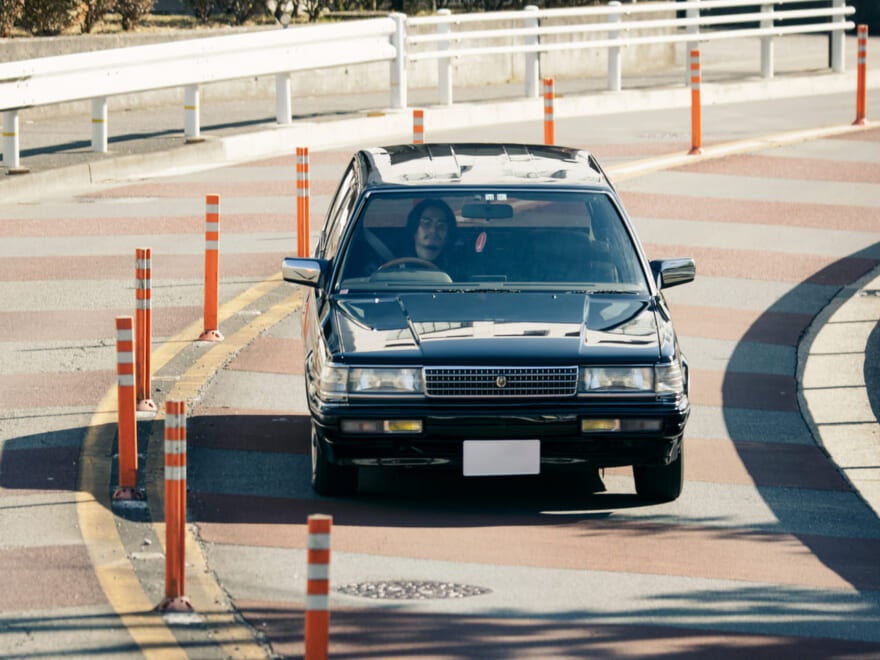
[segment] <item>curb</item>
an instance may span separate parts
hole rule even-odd
[[[185,658],[189,656],[174,634],[168,619],[157,613],[139,578],[133,560],[127,552],[117,524],[117,513],[110,500],[114,445],[116,438],[116,392],[114,387],[107,391],[92,416],[81,453],[76,510],[83,539],[102,590],[134,642],[147,659]],[[186,528],[189,571],[195,615],[202,621],[227,658],[241,660],[267,656],[249,625],[239,621],[209,567],[188,524]],[[292,311],[276,304],[275,309],[261,315],[223,343],[206,346],[201,356],[177,381],[168,399],[179,397],[191,404],[222,365],[269,323],[277,322],[279,314]],[[165,471],[156,468],[154,462],[164,463],[164,454],[155,433],[150,434],[145,471],[146,505],[151,511],[151,526],[164,549],[165,530],[162,488],[159,484]],[[192,345],[203,328],[202,319],[198,319],[162,344],[153,354],[153,366],[157,372]],[[220,323],[284,284],[278,273],[243,292],[220,307]],[[153,420],[161,421],[164,416],[161,407]]]
[[[846,480],[871,509],[880,517],[880,426],[868,396],[864,373],[867,356],[865,349],[871,334],[880,322],[880,265],[851,285],[844,287],[814,319],[798,347],[797,376],[800,411],[820,447],[824,449]]]

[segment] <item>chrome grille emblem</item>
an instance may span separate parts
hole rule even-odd
[[[497,388],[502,389],[507,386],[507,377],[503,374],[497,376],[495,382]]]

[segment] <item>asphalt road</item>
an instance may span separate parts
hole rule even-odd
[[[301,655],[305,572],[305,518],[316,511],[334,515],[331,653],[334,657],[542,658],[635,656],[876,657],[880,652],[880,520],[821,446],[798,391],[799,347],[812,333],[811,324],[839,294],[878,267],[879,130],[842,130],[771,144],[766,135],[849,123],[852,95],[826,95],[707,107],[707,148],[738,139],[759,142],[723,158],[683,159],[689,140],[688,114],[672,109],[564,118],[557,125],[557,142],[589,147],[608,165],[650,256],[695,256],[699,279],[669,296],[694,374],[694,413],[686,435],[686,492],[674,503],[646,507],[636,499],[627,471],[607,470],[602,487],[570,475],[479,481],[367,472],[357,499],[316,498],[308,488],[307,421],[303,396],[298,291],[276,280],[280,259],[296,248],[294,160],[290,153],[229,163],[213,169],[155,168],[149,176],[48,194],[0,207],[0,287],[2,452],[0,459],[0,565],[6,587],[0,594],[0,653],[13,657],[260,657]],[[115,374],[113,318],[133,311],[134,248],[153,249],[154,399],[189,402],[189,533],[186,588],[196,613],[160,615],[151,611],[163,597],[162,415],[139,422],[140,478],[147,504],[114,504]],[[201,327],[204,195],[221,194],[221,344],[196,343]],[[312,212],[320,218],[352,149],[368,138],[364,135],[341,148],[312,151]],[[540,122],[523,121],[437,132],[428,139],[540,140]],[[431,598],[393,599],[394,588],[418,586]],[[374,599],[353,595],[371,586],[390,597]]]

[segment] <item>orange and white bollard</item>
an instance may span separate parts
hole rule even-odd
[[[305,618],[305,660],[324,660],[328,659],[329,635],[329,597],[330,535],[332,524],[332,516],[321,514],[313,514],[308,517],[308,549],[307,588]]]
[[[702,153],[702,130],[701,107],[701,80],[700,51],[695,49],[690,51],[690,75],[691,97],[692,148],[689,152],[690,155],[698,155]]]
[[[151,355],[152,333],[151,306],[151,248],[136,248],[136,309],[135,314],[136,336],[135,344],[136,350],[136,388],[137,410],[150,412],[158,410],[151,397]]]
[[[186,404],[182,401],[167,401],[165,405],[166,414],[164,423],[165,431],[164,453],[165,457],[165,513],[166,535],[165,597],[156,608],[162,611],[193,611],[193,606],[185,594],[185,527],[187,511],[186,500]]]
[[[544,145],[555,145],[555,121],[554,112],[555,84],[553,78],[543,78],[543,85],[544,113]]]
[[[413,144],[424,144],[424,111],[421,109],[413,109]]]
[[[223,337],[219,329],[219,226],[220,222],[219,205],[219,195],[213,194],[206,195],[205,262],[204,303],[204,331],[199,337],[199,341],[222,341]]]
[[[138,457],[137,448],[135,363],[135,351],[134,320],[130,315],[116,318],[118,426],[118,472],[119,484],[112,497],[113,500],[128,500],[143,499],[143,494],[137,488]]]
[[[301,257],[310,257],[310,195],[309,172],[309,153],[307,147],[296,147],[297,197],[297,254]]]
[[[867,99],[866,78],[867,54],[867,48],[868,26],[863,24],[858,26],[857,77],[857,93],[856,118],[853,125],[868,125],[866,114]]]

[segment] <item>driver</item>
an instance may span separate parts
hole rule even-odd
[[[456,228],[456,222],[454,213],[446,203],[437,199],[425,199],[415,206],[408,215],[407,222],[407,228],[413,239],[413,256],[432,262],[443,270],[447,270],[447,260],[446,247],[454,243],[454,235]]]

